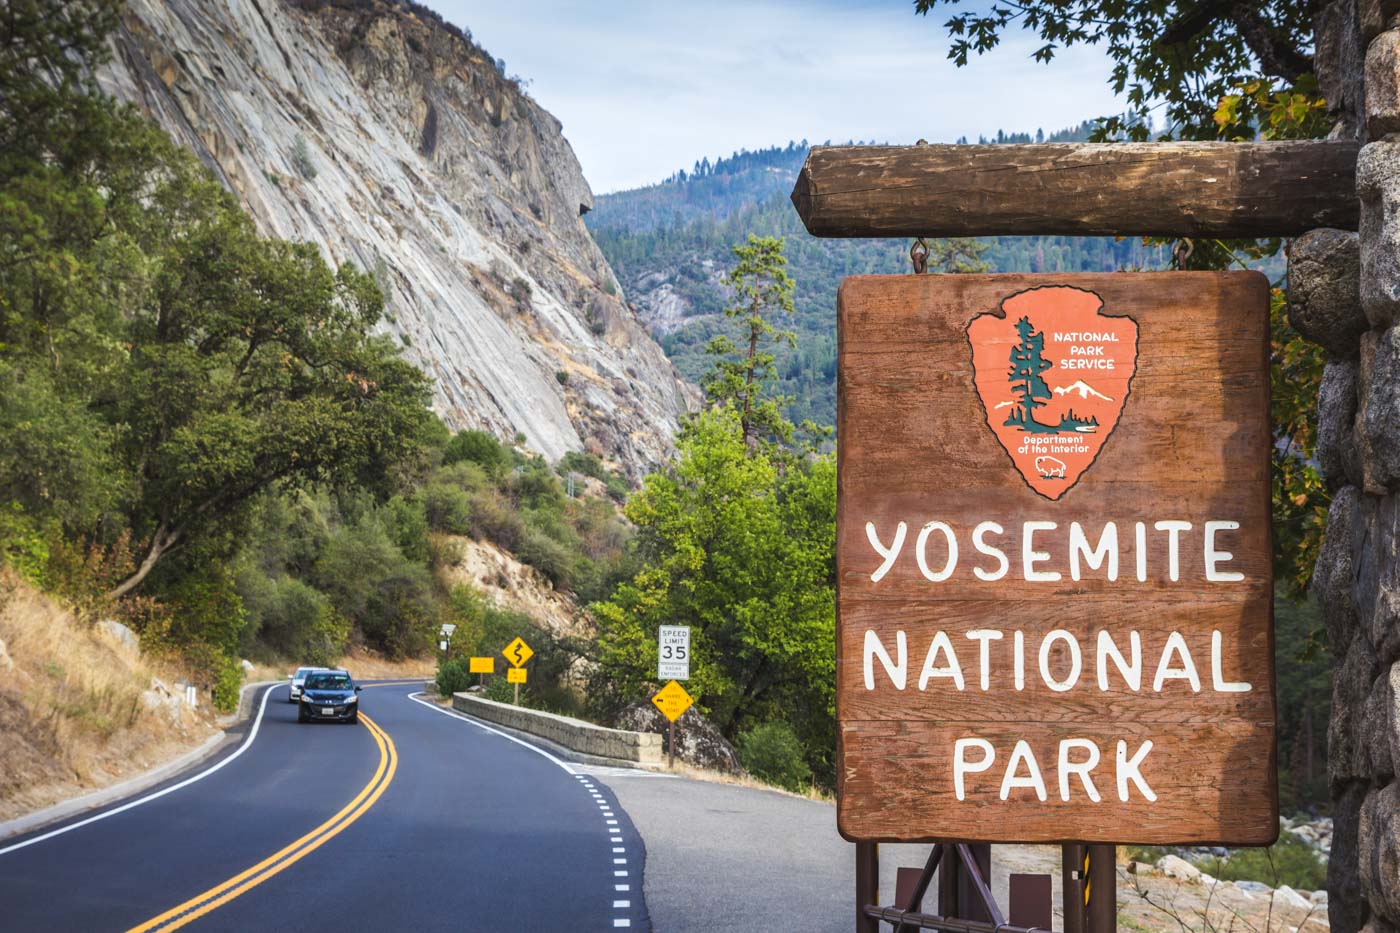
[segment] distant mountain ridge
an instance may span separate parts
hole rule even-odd
[[[796,282],[796,315],[778,325],[798,332],[797,348],[779,351],[779,392],[792,398],[786,409],[793,419],[835,424],[835,295],[838,282],[847,275],[909,272],[908,239],[817,239],[808,235],[787,198],[809,150],[805,140],[755,151],[743,151],[711,161],[707,158],[655,185],[599,196],[585,222],[619,278],[624,294],[684,376],[696,382],[711,366],[703,347],[726,326],[721,312],[728,298],[722,279],[732,263],[730,247],[752,234],[786,236],[789,270]],[[988,239],[984,258],[992,271],[1050,272],[1113,271],[1124,268],[1165,269],[1169,259],[1166,248],[1145,247],[1138,239],[1039,237]],[[981,143],[1071,142],[1086,140],[1094,125],[1090,121],[1051,134],[999,132]]]

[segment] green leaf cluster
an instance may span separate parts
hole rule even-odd
[[[1145,140],[1151,129],[1139,116],[1154,107],[1162,108],[1171,133],[1185,139],[1214,139],[1217,135],[1215,116],[1219,101],[1258,75],[1276,78],[1292,86],[1312,73],[1313,21],[1322,4],[1292,0],[1242,0],[1230,3],[1196,0],[1168,4],[1155,0],[1000,0],[955,12],[961,0],[915,0],[915,11],[923,16],[947,8],[950,17],[942,23],[950,39],[948,57],[960,66],[996,48],[1005,34],[1014,28],[1033,34],[1042,42],[1031,55],[1037,61],[1049,63],[1061,49],[1087,44],[1104,49],[1112,63],[1108,82],[1115,94],[1125,95],[1132,115],[1107,118],[1100,126],[1105,139],[1122,135]]]
[[[755,450],[746,443],[739,413],[727,404],[697,415],[682,431],[677,460],[667,470],[650,475],[625,509],[637,529],[636,554],[643,567],[608,598],[592,607],[599,629],[597,652],[600,667],[589,694],[602,717],[655,691],[657,626],[681,623],[692,627],[691,679],[686,683],[702,712],[732,741],[742,730],[772,720],[785,719],[794,727],[814,774],[829,783],[834,742],[834,609],[835,465],[833,456],[794,456],[766,445]]]

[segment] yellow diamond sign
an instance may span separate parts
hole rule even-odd
[[[521,667],[533,656],[534,651],[518,636],[503,650],[502,654],[515,667]]]
[[[693,704],[694,700],[678,682],[671,680],[657,694],[652,697],[652,701],[657,707],[670,721],[674,722]]]

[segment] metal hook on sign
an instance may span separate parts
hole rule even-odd
[[[1173,260],[1175,268],[1179,270],[1183,268],[1186,262],[1190,258],[1194,251],[1194,243],[1191,238],[1183,237],[1173,246]]]
[[[930,253],[929,245],[924,237],[919,237],[910,249],[910,257],[914,274],[922,274],[926,272]]]

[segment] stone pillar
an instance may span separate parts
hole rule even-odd
[[[1335,665],[1329,741],[1329,778],[1334,810],[1334,836],[1328,874],[1330,927],[1333,933],[1400,933],[1400,786],[1393,777],[1400,758],[1397,699],[1400,688],[1400,0],[1335,0],[1318,15],[1316,68],[1324,93],[1338,120],[1335,135],[1362,139],[1356,190],[1362,204],[1359,236],[1339,231],[1312,231],[1289,245],[1289,317],[1301,334],[1326,349],[1328,360],[1319,395],[1318,461],[1333,498],[1325,542],[1315,570],[1314,590],[1321,604]]]

